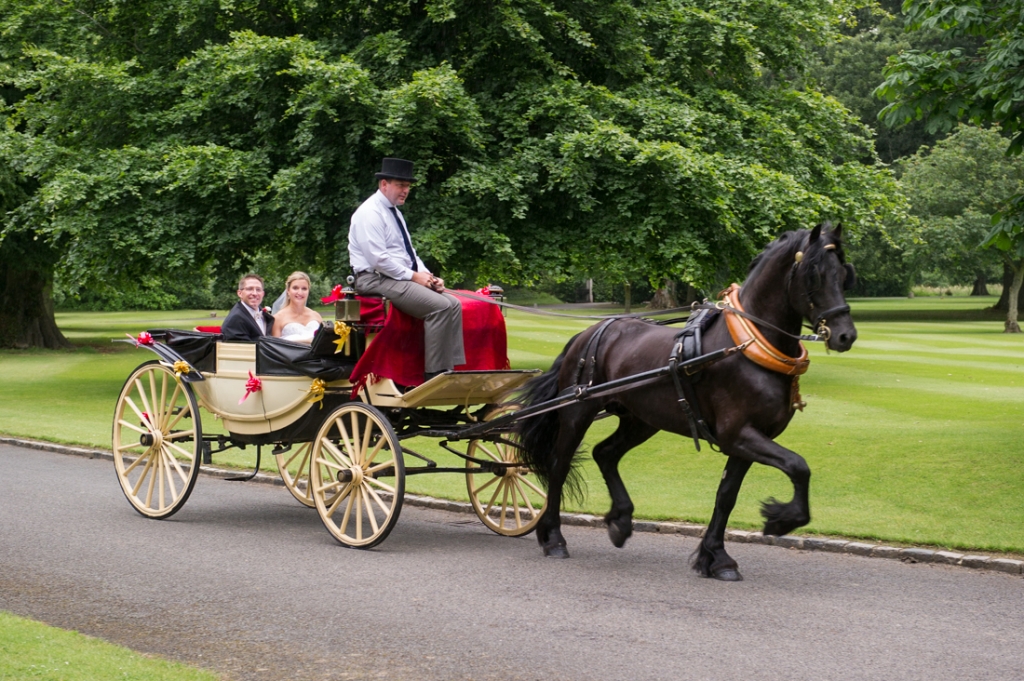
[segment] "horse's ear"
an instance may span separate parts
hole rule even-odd
[[[840,243],[842,239],[842,235],[843,227],[841,223],[833,229],[831,233],[833,237],[834,242]]]
[[[809,239],[809,243],[812,243],[818,240],[820,237],[822,226],[821,224],[817,224],[811,231]]]

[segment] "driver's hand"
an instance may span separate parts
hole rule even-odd
[[[436,278],[428,272],[418,271],[413,273],[412,278],[413,282],[428,288],[433,288],[433,282]]]

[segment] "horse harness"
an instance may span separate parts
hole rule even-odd
[[[682,362],[701,356],[703,352],[703,333],[719,313],[719,310],[698,309],[688,318],[683,328],[674,338],[673,349],[669,358],[669,364],[679,403],[688,421],[696,450],[700,451],[699,439],[704,438],[713,449],[719,445],[710,427],[703,418],[693,384],[700,378],[699,373],[707,364],[692,368],[685,368],[681,371],[676,368]],[[738,350],[742,352],[744,348],[737,346]]]
[[[706,366],[735,352],[741,352],[751,361],[769,370],[792,377],[789,409],[802,411],[806,405],[799,392],[799,376],[807,372],[810,362],[806,348],[801,341],[799,356],[791,357],[781,352],[771,344],[753,322],[770,327],[799,340],[828,340],[830,333],[826,319],[836,313],[849,312],[849,307],[845,305],[826,310],[817,315],[815,327],[819,334],[795,336],[745,312],[739,300],[740,285],[734,283],[721,294],[722,300],[718,303],[694,304],[684,326],[674,337],[668,365],[680,406],[687,419],[696,449],[700,452],[700,438],[705,440],[714,448],[719,446],[712,427],[706,422],[701,413],[694,386]],[[593,385],[598,352],[604,332],[621,317],[605,319],[591,336],[578,362],[573,383],[565,392]],[[728,330],[735,345],[712,359],[694,365],[689,361],[703,356],[703,334],[720,313],[724,313]],[[682,321],[677,318],[653,323],[663,325]]]
[[[705,330],[719,313],[718,309],[699,309],[687,318],[685,326],[674,338],[672,351],[669,358],[669,368],[678,396],[678,402],[687,418],[696,448],[700,451],[699,439],[704,438],[714,447],[718,444],[710,426],[706,422],[701,414],[693,384],[699,377],[699,373],[705,366],[731,353],[727,353],[699,365],[679,368],[680,364],[699,357],[703,354],[702,336]],[[577,365],[573,386],[590,386],[593,382],[600,343],[605,332],[612,324],[622,318],[611,318],[604,321],[590,337]],[[742,351],[742,346],[726,350]],[[658,325],[675,321],[668,320]]]

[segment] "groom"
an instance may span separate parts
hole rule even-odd
[[[239,283],[237,293],[240,300],[233,306],[223,324],[221,330],[223,341],[255,342],[260,336],[268,334],[273,327],[274,319],[272,315],[259,308],[264,296],[263,279],[257,275],[251,273],[244,276]]]

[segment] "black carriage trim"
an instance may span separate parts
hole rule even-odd
[[[204,381],[203,371],[214,371],[216,364],[216,344],[221,338],[220,334],[172,329],[154,329],[147,332],[152,338],[151,342],[140,342],[136,340],[121,340],[117,342],[131,342],[139,348],[147,349],[157,355],[163,364],[172,369],[186,383]]]

